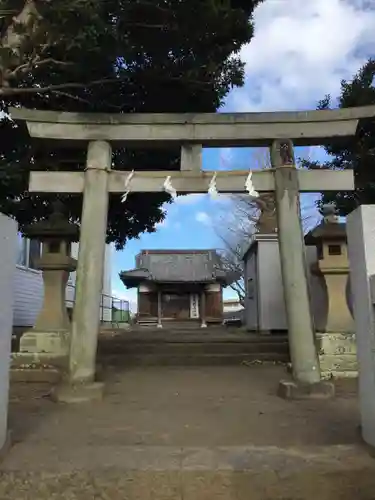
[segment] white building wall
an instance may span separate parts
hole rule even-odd
[[[13,321],[13,325],[17,327],[28,327],[34,325],[42,305],[44,295],[42,273],[41,271],[32,269],[17,265],[15,269],[14,278],[14,298]]]
[[[247,294],[246,305],[246,322],[248,330],[258,330],[262,331],[287,330],[287,323],[278,242],[276,237],[270,236],[268,239],[264,237],[255,243],[253,249],[248,252],[245,263],[247,276],[247,287],[255,291],[251,293],[252,299]],[[310,265],[318,261],[316,247],[305,247],[312,311],[316,330],[324,330],[327,316],[327,293],[323,277],[314,276],[310,271]],[[253,279],[253,285],[248,282]],[[258,300],[258,307],[255,306]]]
[[[42,271],[29,268],[17,265],[14,277],[14,307],[13,324],[17,327],[32,327],[35,323],[37,317],[42,306],[44,290],[43,284]],[[103,282],[103,292],[109,297],[102,297],[102,320],[107,321],[112,321],[112,317],[111,280],[111,268],[113,247],[107,244],[105,258],[105,268]],[[74,302],[76,275],[76,271],[70,274],[66,291],[66,303],[67,307],[72,307]],[[71,256],[78,259],[78,253],[79,247],[78,243],[73,243]]]
[[[79,245],[77,242],[73,242],[71,246],[71,257],[78,260]],[[68,283],[69,284],[74,286],[76,281],[76,273],[75,271],[70,273]]]
[[[259,320],[260,329],[265,331],[272,330],[283,330],[287,329],[287,325],[281,271],[278,243],[277,240],[258,241],[258,279]]]
[[[243,307],[239,302],[231,302],[229,303],[225,301],[223,301],[223,312],[235,312],[240,311],[244,308]]]

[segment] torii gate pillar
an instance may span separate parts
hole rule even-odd
[[[274,141],[271,148],[271,161],[274,169],[275,183],[275,193],[277,212],[279,247],[284,294],[288,326],[288,334],[293,373],[293,381],[281,380],[279,387],[279,396],[288,398],[323,397],[332,397],[334,393],[334,384],[322,380],[315,341],[315,332],[311,307],[304,240],[300,212],[299,195],[300,191],[298,173],[296,168],[292,140],[283,141]]]
[[[91,141],[88,146],[87,160],[85,172],[82,213],[77,273],[75,304],[73,313],[70,348],[68,380],[69,386],[62,386],[56,389],[55,399],[64,402],[77,402],[101,398],[103,391],[103,384],[95,382],[97,341],[100,327],[100,300],[103,282],[104,262],[107,227],[108,199],[108,175],[111,168],[112,151],[111,144],[105,141]]]

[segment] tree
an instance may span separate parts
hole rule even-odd
[[[236,274],[240,277],[229,286],[237,295],[240,302],[243,306],[246,290],[244,279],[244,267],[243,256],[249,245],[254,233],[268,234],[277,233],[277,221],[275,199],[273,193],[262,193],[257,199],[244,195],[234,195],[230,197],[231,203],[231,210],[226,206],[219,218],[217,233],[222,243],[222,248],[218,250],[221,260],[223,269],[230,274]],[[271,167],[270,159],[268,150],[258,149],[252,157],[253,168],[267,169]],[[315,219],[312,204],[304,204],[301,209],[302,223],[305,233],[314,225]],[[299,158],[298,163],[304,161]]]
[[[334,202],[340,215],[345,216],[361,204],[375,204],[375,119],[369,119],[361,123],[357,136],[336,141],[324,148],[326,153],[332,158],[324,163],[304,161],[304,167],[312,169],[326,168],[334,170],[354,169],[355,185],[355,192],[348,192],[324,193],[318,203],[320,207],[324,204]],[[338,108],[347,108],[356,106],[375,105],[375,59],[369,59],[366,63],[353,78],[352,81],[341,81],[341,92],[338,101]],[[332,97],[328,95],[318,104],[318,109],[330,109],[332,104]]]
[[[242,195],[240,196],[231,196],[231,210],[220,217],[221,221],[217,224],[218,230],[218,235],[222,243],[222,248],[218,249],[218,253],[220,257],[222,269],[226,271],[228,275],[238,277],[228,286],[237,294],[240,305],[244,305],[246,290],[244,280],[244,270],[243,255],[254,233],[258,231],[261,226],[263,229],[263,221],[259,221],[262,211],[268,221],[274,220],[274,214],[272,209],[269,205],[270,197],[263,195],[257,199],[253,199]]]
[[[3,0],[0,12],[0,111],[7,111],[8,106],[23,106],[33,109],[48,109],[81,112],[212,112],[218,110],[231,87],[243,85],[244,69],[238,53],[242,45],[249,42],[253,34],[252,13],[259,0]],[[51,197],[27,194],[29,168],[47,170],[80,170],[84,168],[85,151],[31,143],[25,131],[5,117],[0,122],[0,211],[15,217],[21,226],[46,217],[50,210]],[[107,238],[121,248],[128,238],[133,238],[145,231],[151,232],[164,217],[161,205],[170,198],[165,194],[132,194],[123,205],[119,196],[110,196]],[[114,167],[118,169],[177,169],[179,162],[180,150],[145,150],[119,149],[114,152]],[[72,220],[79,221],[81,212],[81,196],[63,196]]]

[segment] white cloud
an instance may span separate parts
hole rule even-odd
[[[256,10],[254,15],[255,27],[255,35],[251,43],[244,47],[241,55],[246,64],[246,86],[232,92],[228,99],[227,106],[234,111],[268,111],[284,109],[309,109],[326,94],[338,95],[340,91],[340,79],[345,78],[350,79],[358,70],[375,48],[375,8],[369,8],[370,2],[366,0],[265,0]]]
[[[225,194],[218,194],[217,198],[212,198],[206,193],[194,193],[184,196],[179,196],[176,200],[173,205],[170,205],[171,209],[174,205],[179,206],[193,205],[197,203],[201,203],[202,201],[206,201],[212,203],[225,203],[229,197]]]
[[[228,170],[232,168],[234,159],[234,153],[233,148],[222,148],[220,149],[219,160],[219,169],[222,170]]]
[[[191,194],[180,196],[178,196],[174,203],[178,205],[187,205],[194,204],[201,201],[207,196],[205,193],[191,193]]]
[[[219,204],[221,205],[226,204],[226,205],[231,202],[231,196],[233,195],[226,193],[218,193],[215,198],[210,198],[211,202],[215,204]],[[218,207],[214,207],[215,210]]]
[[[197,212],[195,217],[196,221],[201,223],[207,226],[211,225],[212,221],[211,217],[210,216],[207,212],[199,211],[201,212]]]

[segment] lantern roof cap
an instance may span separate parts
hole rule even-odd
[[[78,241],[80,230],[78,225],[69,221],[65,213],[65,206],[59,199],[52,204],[53,210],[49,217],[43,220],[31,224],[25,227],[23,233],[25,236],[31,239],[38,239],[43,240],[52,238],[70,241]]]

